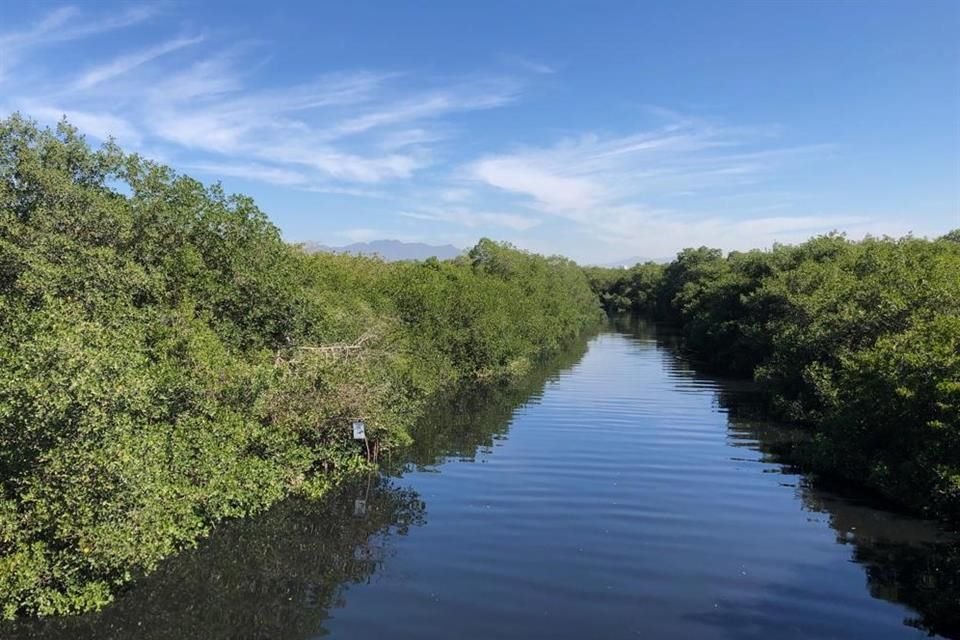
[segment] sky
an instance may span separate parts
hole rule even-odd
[[[870,234],[937,236],[960,225],[960,2],[931,0],[849,2],[621,1],[347,2],[81,2],[70,4],[0,0],[0,117],[18,111],[46,125],[65,117],[96,144],[112,135],[124,148],[170,165],[182,173],[253,196],[290,242],[312,241],[332,245],[387,238],[468,247],[484,236],[587,263],[669,257],[682,247],[707,245],[729,250],[764,247],[838,229],[855,238]]]

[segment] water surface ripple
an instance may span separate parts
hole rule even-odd
[[[605,331],[521,388],[443,404],[418,428],[416,446],[396,464],[394,478],[374,478],[346,488],[322,504],[289,501],[260,517],[226,525],[200,547],[168,562],[99,615],[8,628],[11,637],[172,638],[516,639],[661,638],[906,638],[958,634],[960,552],[955,540],[930,524],[884,511],[859,500],[814,489],[801,475],[777,462],[772,453],[792,431],[751,417],[756,399],[748,383],[724,381],[699,374],[679,355],[668,334],[642,323]]]
[[[594,338],[580,363],[554,377],[511,417],[508,435],[470,460],[450,459],[406,477],[427,504],[427,525],[395,544],[393,556],[369,586],[349,590],[346,608],[334,611],[327,627],[336,638],[890,638],[923,637],[927,634],[903,623],[914,616],[908,608],[871,595],[863,566],[851,560],[855,538],[919,545],[938,537],[934,527],[842,501],[834,510],[858,510],[863,530],[838,531],[829,524],[831,513],[816,501],[832,497],[815,491],[764,452],[764,432],[779,428],[732,417],[727,405],[750,403],[749,385],[729,384],[697,374],[647,327],[629,333],[609,332]]]

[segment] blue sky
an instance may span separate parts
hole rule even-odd
[[[253,196],[290,240],[336,244],[383,238],[469,246],[482,235],[510,241],[522,247],[602,264],[630,256],[664,257],[685,246],[710,245],[730,250],[795,241],[836,228],[850,234],[937,235],[960,225],[960,3],[952,1],[780,2],[267,2],[53,3],[0,0],[0,115],[16,110],[51,124],[64,114],[94,141],[113,134],[125,147],[169,164],[183,172]]]

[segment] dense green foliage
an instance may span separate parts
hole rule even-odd
[[[350,584],[366,582],[391,558],[394,539],[425,523],[429,510],[419,494],[378,472],[345,480],[318,500],[287,499],[256,516],[222,523],[199,547],[187,550],[166,561],[103,611],[84,615],[26,618],[0,623],[0,636],[6,640],[102,640],[202,638],[206,640],[232,640],[237,638],[290,639],[324,637],[324,620],[350,598]],[[549,378],[578,362],[586,350],[586,339],[577,339],[556,358],[550,358],[510,384],[452,388],[427,405],[425,414],[412,429],[414,443],[392,457],[385,470],[392,475],[401,475],[410,469],[431,468],[447,458],[471,459],[507,433],[513,413],[533,396],[541,394]],[[365,511],[356,512],[356,499],[365,500]]]
[[[304,252],[283,242],[278,231],[248,197],[232,196],[110,145],[94,150],[65,123],[53,133],[16,116],[0,123],[0,569],[0,604],[3,616],[76,612],[101,607],[121,584],[206,534],[217,521],[261,511],[287,494],[321,494],[333,481],[369,465],[364,449],[351,438],[350,421],[364,418],[374,455],[408,443],[407,431],[433,393],[460,382],[518,377],[598,319],[596,301],[581,270],[567,260],[530,255],[485,239],[456,262],[388,263],[374,259]]]
[[[645,262],[629,269],[594,267],[583,267],[592,289],[599,296],[601,304],[611,314],[627,312],[640,313],[647,313],[660,308],[657,296],[660,284],[664,276],[664,265],[653,262]]]
[[[644,264],[628,270],[587,270],[592,284],[609,311],[648,312],[681,327],[688,351],[712,370],[755,377],[769,393],[772,407],[779,416],[813,427],[813,441],[798,452],[802,462],[823,474],[860,483],[913,510],[960,522],[960,244],[955,231],[938,240],[871,238],[856,243],[836,234],[819,237],[797,246],[778,246],[770,251],[733,252],[725,257],[719,249],[685,249],[667,266]]]

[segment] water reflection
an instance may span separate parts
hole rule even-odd
[[[874,497],[847,490],[841,492],[815,483],[789,464],[789,449],[806,434],[800,429],[764,421],[764,401],[748,381],[723,379],[700,372],[682,354],[680,341],[676,333],[641,319],[617,319],[615,326],[640,341],[653,341],[666,357],[668,366],[675,375],[715,386],[718,406],[727,413],[729,437],[737,444],[761,452],[765,461],[778,463],[780,472],[788,478],[782,484],[794,486],[803,508],[814,518],[822,518],[836,535],[836,543],[851,546],[851,560],[864,568],[869,593],[875,598],[908,606],[917,613],[904,619],[905,625],[948,638],[960,638],[960,541],[956,535],[944,531],[934,523],[899,515],[885,508]],[[762,620],[774,609],[754,606],[725,607],[705,618],[728,628],[747,629],[766,629],[777,620]]]
[[[516,384],[487,386],[471,390],[462,390],[433,402],[426,416],[413,430],[414,443],[400,458],[385,465],[385,472],[396,475],[413,470],[428,470],[450,459],[473,461],[478,453],[491,453],[497,442],[505,439],[513,414],[523,405],[538,400],[547,384],[556,379],[560,372],[570,369],[582,359],[587,350],[588,338],[584,337],[572,344],[559,356],[541,364]]]
[[[405,535],[410,527],[424,523],[424,506],[417,494],[382,478],[371,478],[368,485],[348,486],[323,501],[287,500],[258,517],[226,523],[197,549],[190,550],[162,564],[155,573],[134,583],[129,592],[99,614],[34,621],[0,628],[3,638],[124,639],[240,639],[308,638],[315,634],[327,615],[327,610],[343,599],[343,585],[366,581],[379,568],[388,552],[391,535]],[[354,517],[354,502],[358,494],[367,499],[364,517]]]

